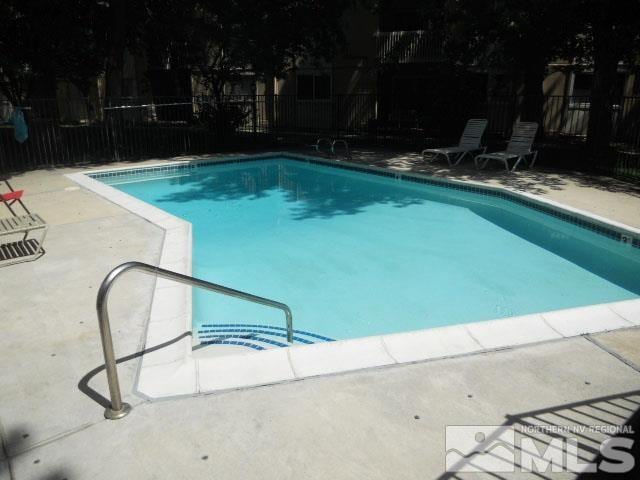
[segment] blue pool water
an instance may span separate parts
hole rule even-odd
[[[434,186],[429,186],[281,158],[194,168],[170,177],[103,179],[108,184],[193,223],[193,275],[207,280],[287,303],[293,311],[294,325],[302,339],[307,334],[340,339],[456,324],[635,298],[640,294],[640,250],[505,199]],[[221,333],[235,326],[228,338],[239,337],[234,333],[263,326],[283,327],[283,312],[206,292],[194,291],[194,329]]]

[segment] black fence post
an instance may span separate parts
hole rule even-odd
[[[341,96],[338,95],[334,96],[335,101],[335,105],[334,109],[335,113],[334,119],[335,117],[335,134],[336,138],[340,138],[340,119],[341,121],[340,112],[340,97]]]
[[[256,139],[257,129],[257,101],[255,83],[252,90],[252,128],[254,139],[255,140]]]

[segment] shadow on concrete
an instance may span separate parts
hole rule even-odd
[[[635,467],[630,471],[623,474],[613,474],[608,478],[619,479],[632,479],[637,480],[640,476],[640,408],[637,408],[629,418],[625,421],[624,425],[630,428],[633,433],[616,435],[616,437],[624,437],[631,438],[633,442],[630,452],[635,460]],[[579,476],[579,480],[589,480],[599,478],[598,473],[584,473]],[[605,459],[601,453],[593,460],[597,465]]]
[[[18,427],[8,432],[0,431],[0,441],[1,447],[0,454],[0,478],[7,478],[11,480],[16,478],[13,464],[13,460],[16,456],[21,454],[26,448],[27,440],[30,435],[27,429]],[[36,457],[32,462],[32,474],[28,477],[37,480],[69,480],[73,477],[72,472],[64,468],[56,467],[52,469],[47,466],[47,460]],[[11,455],[10,452],[19,452],[21,453]]]
[[[507,416],[504,424],[494,427],[491,433],[478,437],[471,428],[471,441],[464,446],[472,446],[468,454],[463,454],[450,443],[446,448],[446,455],[455,454],[452,458],[458,460],[447,465],[447,472],[439,476],[438,480],[477,478],[478,474],[495,479],[505,479],[521,475],[533,478],[550,479],[561,473],[552,469],[549,459],[554,456],[565,476],[570,444],[576,442],[577,448],[572,452],[578,464],[588,470],[587,464],[594,464],[594,472],[575,473],[575,477],[584,480],[605,478],[620,479],[640,479],[640,389],[624,393],[585,400]],[[620,468],[621,472],[613,473],[601,469],[603,461],[619,465],[612,455],[604,456],[601,452],[602,442],[614,437],[626,437],[633,441],[632,449],[617,449],[633,456],[635,463]],[[507,439],[513,430],[515,441]],[[546,468],[535,468],[537,462]],[[522,461],[529,457],[534,463]],[[499,464],[505,468],[492,468]],[[461,437],[455,437],[459,444]]]
[[[472,160],[467,158],[459,166],[449,167],[445,161],[437,161],[424,160],[420,154],[413,152],[398,155],[398,152],[378,150],[358,150],[352,152],[353,162],[385,168],[392,168],[460,180],[491,181],[499,185],[534,194],[544,194],[551,190],[562,190],[571,182],[581,187],[591,188],[614,193],[623,193],[640,197],[640,184],[638,184],[604,175],[577,172],[568,170],[553,170],[545,168],[531,170],[524,168],[514,172],[507,172],[498,164],[482,170],[476,170]]]
[[[23,450],[27,447],[27,439],[30,435],[26,428],[14,428],[8,432],[4,432],[0,424],[0,478],[6,478],[13,479],[15,477],[12,465],[12,456],[10,452],[19,452]],[[110,405],[110,400],[106,398],[90,386],[89,383],[96,375],[105,370],[105,365],[100,365],[84,375],[78,383],[78,389],[83,393],[100,405],[105,408]],[[119,364],[140,357],[145,354],[159,350],[168,346],[184,338],[192,335],[192,331],[186,331],[180,335],[163,343],[131,354],[117,359],[115,363]],[[39,480],[67,480],[71,478],[70,473],[63,469],[58,468],[47,471],[40,476],[37,475],[30,477]],[[39,468],[46,469],[45,462],[37,458],[34,462],[34,468]]]
[[[542,194],[550,190],[561,190],[568,184],[564,178],[572,175],[568,172],[547,172],[539,170],[520,170],[516,172],[509,172],[499,168],[489,168],[481,170],[476,169],[471,158],[466,159],[459,165],[451,168],[445,161],[425,159],[417,153],[408,153],[403,155],[391,154],[387,157],[384,153],[368,151],[370,152],[354,152],[353,157],[355,162],[383,168],[392,168],[439,177],[445,177],[450,179],[463,181],[467,180],[483,182],[490,181],[499,185],[534,194]]]
[[[575,183],[581,186],[594,188],[600,190],[617,193],[624,193],[638,197],[640,197],[640,184],[636,184],[619,179],[605,176],[592,175],[581,173],[573,173],[569,176]]]
[[[95,368],[82,377],[78,383],[78,389],[94,401],[105,408],[110,407],[111,401],[88,385],[91,379],[106,369],[104,364]],[[178,336],[161,344],[152,347],[146,348],[142,350],[120,358],[116,359],[116,364],[120,364],[166,347],[188,336],[192,336],[192,331],[186,331]]]

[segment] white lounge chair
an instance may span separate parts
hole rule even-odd
[[[26,215],[20,215],[4,218],[0,218],[0,267],[22,262],[35,260],[44,254],[43,245],[47,229],[47,225],[42,218],[35,214],[28,214]],[[31,232],[39,232],[39,236],[32,236]]]
[[[11,217],[0,218],[0,267],[13,264],[37,259],[44,254],[43,244],[47,230],[47,224],[39,215],[31,213],[22,201],[23,190],[14,190],[6,179],[0,181],[4,182],[8,190],[8,193],[0,193],[0,205],[4,204],[10,212]],[[13,206],[17,202],[24,211],[23,215],[18,215]],[[32,235],[35,231],[40,235]]]
[[[517,122],[514,126],[512,135],[505,151],[489,153],[485,153],[475,156],[474,161],[477,168],[484,168],[489,160],[497,160],[504,164],[507,171],[514,171],[522,161],[532,168],[537,158],[537,151],[531,150],[537,131],[539,125],[535,122]],[[509,168],[509,160],[515,160],[513,167]],[[531,157],[531,162],[527,161],[527,157]]]
[[[481,147],[481,140],[487,125],[487,119],[469,119],[463,132],[458,146],[446,147],[447,148],[426,149],[422,151],[423,160],[427,154],[434,154],[434,159],[440,156],[444,156],[450,166],[458,165],[467,154],[472,154],[479,151],[485,152],[487,147]]]

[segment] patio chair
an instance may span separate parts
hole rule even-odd
[[[450,166],[455,166],[459,164],[466,155],[473,155],[474,152],[486,152],[486,147],[481,147],[481,139],[488,123],[486,119],[470,119],[467,123],[460,139],[459,145],[450,147],[431,149],[426,149],[421,152],[424,160],[427,154],[433,154],[435,159],[439,156],[444,156]]]
[[[489,160],[497,160],[504,164],[507,171],[515,171],[519,164],[523,161],[532,169],[537,157],[537,151],[531,150],[537,131],[539,125],[535,122],[517,122],[514,126],[512,134],[508,144],[506,150],[500,152],[486,153],[475,156],[474,161],[477,168],[484,168]],[[509,168],[509,160],[515,160],[513,167]],[[530,162],[526,160],[529,156],[531,158]]]
[[[2,202],[13,216],[17,216],[12,206],[17,202],[28,215],[29,211],[21,199],[24,193],[24,190],[14,190],[7,180],[4,179],[2,180],[5,184],[8,192],[4,193],[0,193],[0,202]]]
[[[22,201],[23,190],[14,190],[7,180],[3,180],[9,190],[7,193],[0,193],[0,200],[8,209],[12,216],[0,219],[0,267],[17,263],[35,260],[44,254],[43,245],[47,230],[47,224],[39,215],[31,213]],[[18,215],[12,207],[17,202],[24,210],[26,214]]]

